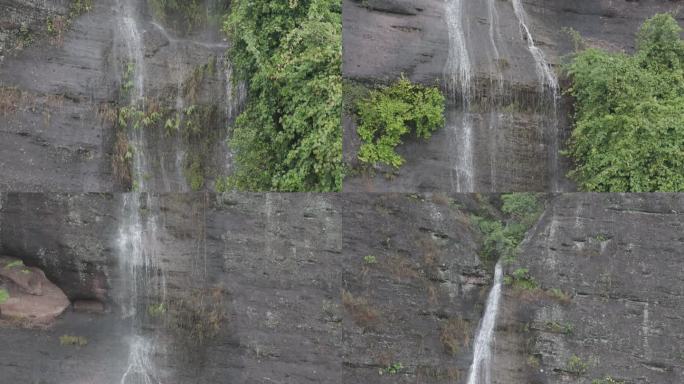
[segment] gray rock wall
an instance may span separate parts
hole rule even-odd
[[[48,20],[68,18],[71,1],[50,2],[26,0],[7,0],[0,3],[0,49],[0,138],[2,145],[0,156],[0,189],[7,191],[107,192],[125,190],[131,187],[117,179],[113,169],[116,140],[116,108],[129,105],[122,94],[123,70],[128,58],[122,56],[124,42],[120,32],[122,10],[118,2],[94,0],[92,9],[77,17],[69,18],[70,24],[56,33],[48,33]],[[244,95],[237,91],[229,91],[227,75],[229,68],[225,55],[228,44],[216,32],[205,29],[183,36],[169,28],[167,32],[152,23],[153,17],[143,4],[139,22],[143,41],[148,105],[156,105],[177,112],[192,105],[215,105],[219,111],[215,117],[201,123],[208,132],[216,132],[216,139],[208,145],[184,140],[179,133],[168,135],[160,128],[145,131],[146,148],[137,150],[144,151],[152,171],[146,177],[153,191],[189,191],[184,170],[187,155],[199,153],[207,157],[207,186],[214,177],[226,174],[229,163],[225,142],[231,117],[235,116]],[[213,62],[213,72],[197,77],[197,69]]]
[[[491,284],[491,267],[480,260],[482,236],[470,220],[471,213],[498,215],[498,196],[458,195],[353,194],[337,195],[287,194],[171,194],[152,196],[143,211],[157,212],[159,224],[155,246],[160,257],[159,272],[166,276],[166,309],[161,316],[145,315],[145,305],[160,300],[156,292],[139,292],[142,312],[134,323],[120,315],[120,289],[125,277],[117,244],[122,196],[109,194],[57,195],[11,193],[4,195],[0,219],[2,253],[41,268],[72,300],[95,299],[106,304],[104,314],[68,310],[50,329],[34,329],[0,326],[0,334],[11,348],[0,348],[0,381],[50,383],[119,382],[127,367],[132,329],[154,341],[153,366],[164,383],[272,383],[347,383],[464,383],[472,357],[473,342]],[[522,292],[506,285],[494,343],[494,383],[586,383],[608,376],[630,383],[675,383],[681,381],[684,363],[681,358],[682,282],[682,195],[563,194],[549,197],[539,222],[529,231],[516,262],[505,267],[507,273],[527,267],[541,289]],[[60,335],[86,336],[88,344],[80,348],[60,344]],[[582,375],[569,374],[568,361],[575,354],[587,367]],[[560,289],[567,297],[555,298],[549,293],[552,288]]]

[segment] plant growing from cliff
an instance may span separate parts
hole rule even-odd
[[[516,289],[525,290],[536,290],[539,288],[539,284],[530,274],[528,269],[524,268],[515,269],[511,275],[507,275],[504,279],[504,283],[511,286]]]
[[[503,220],[493,217],[489,214],[481,215],[475,215],[471,217],[484,237],[481,254],[486,261],[490,263],[502,258],[507,262],[512,262],[516,257],[519,251],[519,245],[524,238],[526,233],[536,222],[543,208],[536,194],[528,193],[514,193],[501,195],[502,204],[501,210],[507,217]]]
[[[444,121],[445,98],[437,87],[428,87],[418,84],[414,84],[402,76],[397,82],[389,86],[370,91],[367,97],[361,99],[356,102],[358,121],[357,132],[362,141],[358,154],[358,159],[365,163],[379,164],[386,164],[397,168],[403,164],[404,160],[396,151],[396,147],[402,143],[402,138],[413,132],[416,136],[428,140],[434,131],[444,126]]]
[[[574,128],[566,154],[574,159],[575,167],[569,174],[583,190],[619,192],[684,191],[684,88],[684,42],[680,37],[682,29],[670,14],[659,14],[645,21],[637,35],[637,51],[632,55],[606,52],[591,48],[576,54],[565,70],[573,83],[567,92],[575,98]]]
[[[152,317],[158,317],[166,313],[167,309],[165,304],[163,303],[159,303],[157,304],[152,304],[148,306],[147,310],[148,314]]]
[[[10,297],[9,292],[5,289],[0,289],[0,304],[4,304]]]
[[[588,368],[588,364],[581,359],[581,358],[576,355],[572,355],[567,361],[565,370],[570,373],[579,376],[583,375],[587,372]]]
[[[69,335],[64,335],[59,337],[60,343],[61,345],[66,346],[71,346],[82,347],[87,345],[88,344],[88,340],[86,337]]]
[[[369,328],[376,324],[381,314],[376,309],[372,308],[366,299],[361,297],[356,297],[346,290],[341,293],[341,300],[344,307],[351,316],[354,322],[359,326],[363,328]]]
[[[5,265],[5,269],[19,268],[23,268],[24,266],[24,264],[22,260],[16,260],[11,262],[10,262]]]
[[[386,374],[393,375],[400,373],[400,371],[404,368],[402,363],[400,362],[396,362],[389,365],[382,370],[378,371],[380,375]]]
[[[271,1],[233,0],[231,4],[231,12],[223,27],[233,42],[230,52],[235,82],[244,81],[248,83],[248,99],[243,112],[236,119],[230,144],[234,152],[235,173],[219,184],[220,189],[303,191],[340,191],[343,173],[342,154],[342,134],[340,126],[342,89],[341,69],[341,0]]]
[[[447,319],[441,326],[440,331],[440,341],[446,353],[452,356],[456,355],[460,351],[461,347],[468,348],[472,337],[472,329],[469,322],[461,318],[454,318],[456,317]]]
[[[372,255],[367,255],[365,256],[364,257],[364,263],[368,265],[372,265],[377,264],[377,260],[376,256]]]
[[[623,384],[626,382],[619,380],[615,379],[609,376],[604,377],[606,378],[600,379],[596,379],[592,380],[591,384]]]

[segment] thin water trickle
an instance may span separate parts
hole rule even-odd
[[[492,287],[487,299],[485,311],[484,315],[480,323],[474,345],[474,349],[473,360],[469,372],[467,384],[491,384],[492,352],[492,346],[494,342],[494,337],[496,321],[500,305],[503,274],[500,260],[495,267],[494,279]]]
[[[450,96],[453,99],[461,98],[462,118],[460,126],[453,124],[448,128],[454,132],[452,142],[456,148],[451,148],[457,152],[452,172],[452,183],[458,192],[472,191],[473,187],[473,159],[472,136],[472,124],[469,114],[469,106],[471,95],[471,79],[472,71],[463,24],[463,0],[447,0],[445,17],[448,28],[449,40],[449,52],[445,69],[445,75]]]
[[[154,384],[158,383],[152,358],[154,344],[142,334],[141,325],[144,318],[146,301],[152,298],[163,303],[166,296],[166,282],[158,251],[157,217],[153,212],[152,200],[148,193],[140,194],[123,194],[118,241],[118,255],[122,279],[121,299],[122,315],[131,322],[129,341],[129,357],[127,366],[121,378],[120,384]],[[124,70],[134,85],[130,98],[130,106],[142,111],[145,109],[145,72],[144,49],[138,22],[138,12],[133,0],[119,0],[118,4],[121,11],[120,34],[126,48],[126,64]],[[148,189],[147,176],[150,172],[146,159],[144,134],[142,129],[129,129],[128,141],[133,148],[132,178],[134,187],[144,191]],[[143,218],[142,211],[149,212]]]
[[[548,157],[550,164],[550,179],[552,191],[557,192],[559,189],[559,150],[560,142],[558,124],[558,101],[560,97],[558,80],[551,66],[548,62],[542,50],[536,46],[527,22],[527,14],[524,9],[520,0],[512,0],[514,12],[519,22],[522,31],[527,42],[527,47],[535,61],[537,74],[540,78],[541,87],[543,92],[548,92],[551,99],[552,108],[551,113],[551,119],[547,123],[552,126],[549,133],[550,141],[550,148]]]

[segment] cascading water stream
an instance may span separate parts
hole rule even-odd
[[[157,248],[157,220],[152,208],[152,202],[149,193],[138,194],[134,193],[123,195],[118,242],[118,254],[122,277],[121,303],[123,316],[131,322],[130,334],[128,335],[129,349],[129,357],[127,366],[121,377],[120,384],[151,384],[159,382],[152,359],[155,349],[154,343],[146,336],[141,333],[141,324],[144,318],[146,301],[142,298],[158,300],[164,304],[166,283]],[[118,0],[117,4],[121,12],[121,38],[124,42],[126,49],[127,68],[133,67],[132,71],[128,71],[134,86],[130,95],[130,107],[145,111],[145,72],[144,49],[137,18],[138,11],[133,0]],[[149,188],[146,181],[149,170],[144,151],[145,147],[144,132],[140,129],[129,129],[128,141],[134,148],[132,176],[135,189],[145,191]],[[149,213],[143,218],[141,214],[143,210]]]
[[[518,20],[529,50],[535,61],[536,67],[536,71],[541,81],[542,91],[550,93],[552,105],[552,118],[549,123],[552,127],[550,134],[550,151],[549,155],[551,188],[555,192],[559,191],[558,179],[559,165],[558,152],[559,148],[558,113],[558,101],[560,97],[558,80],[553,70],[548,62],[542,50],[536,46],[533,38],[527,23],[527,15],[522,5],[521,0],[512,0],[513,9]]]
[[[458,192],[471,191],[473,187],[473,159],[472,136],[472,123],[468,114],[471,90],[471,65],[463,25],[463,0],[447,0],[446,9],[446,19],[449,37],[449,53],[446,64],[445,73],[449,95],[454,100],[460,95],[463,118],[460,125],[453,125],[447,128],[454,132],[452,141],[459,150],[451,175],[452,185]]]
[[[492,348],[496,321],[500,305],[503,275],[501,261],[495,265],[494,281],[490,292],[488,296],[484,315],[480,323],[474,345],[474,349],[473,360],[469,372],[467,384],[491,384]]]

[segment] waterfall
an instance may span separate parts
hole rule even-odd
[[[501,261],[495,265],[494,281],[490,292],[488,296],[484,315],[480,323],[474,345],[474,351],[473,360],[469,372],[467,384],[491,384],[492,346],[494,339],[494,333],[497,315],[499,310],[503,275]]]
[[[458,192],[473,191],[473,159],[472,136],[472,123],[468,114],[471,90],[471,66],[463,25],[463,0],[447,0],[446,9],[446,20],[449,37],[449,51],[445,71],[447,86],[451,98],[456,99],[460,90],[461,104],[463,116],[460,126],[452,124],[448,129],[454,132],[452,142],[458,151],[452,171],[452,185]]]
[[[554,97],[556,97],[558,93],[558,81],[549,64],[548,63],[542,50],[535,45],[534,40],[527,24],[527,15],[521,3],[521,0],[512,0],[514,12],[519,22],[525,38],[527,42],[528,49],[534,58],[537,72],[542,81],[542,84],[547,86],[553,93]]]
[[[550,95],[552,104],[551,119],[548,123],[551,127],[550,136],[550,149],[549,154],[551,189],[555,192],[559,191],[558,172],[559,174],[559,151],[558,108],[557,104],[560,97],[558,80],[553,70],[548,62],[542,50],[536,46],[533,38],[527,23],[527,15],[521,3],[521,0],[512,0],[514,12],[519,22],[522,31],[527,42],[527,46],[535,62],[537,75],[539,76],[542,90],[543,92],[550,91]]]
[[[158,383],[152,357],[155,350],[155,344],[141,332],[142,322],[150,305],[163,305],[166,295],[166,284],[158,250],[158,233],[157,218],[152,205],[153,201],[148,193],[129,193],[123,195],[117,246],[122,283],[120,300],[123,317],[131,322],[130,334],[128,335],[129,349],[128,364],[121,378],[120,384],[149,384]],[[130,95],[130,106],[144,111],[145,105],[145,71],[144,48],[137,20],[137,11],[134,0],[118,0],[121,15],[120,32],[126,48],[127,70],[132,65],[134,70],[128,71],[134,86]],[[145,141],[143,129],[129,128],[128,140],[134,148],[132,176],[134,188],[143,191],[148,190],[147,179],[149,170],[144,151]],[[149,212],[143,218],[142,211]]]

